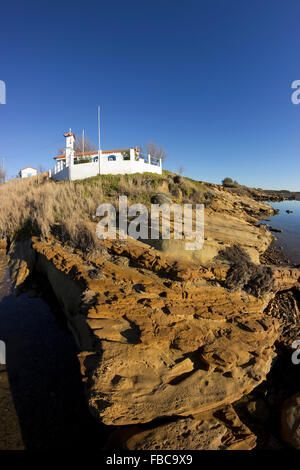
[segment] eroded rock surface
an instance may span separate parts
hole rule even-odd
[[[267,315],[273,316],[279,320],[281,333],[279,340],[282,345],[291,349],[294,341],[300,339],[300,294],[299,290],[294,289],[292,290],[284,290],[283,292],[279,292],[270,302],[265,311]]]
[[[264,312],[276,292],[290,288],[299,289],[300,270],[287,267],[274,268],[272,289],[259,298],[241,289],[226,289],[226,280],[231,266],[220,261],[206,267],[197,262],[176,259],[135,240],[99,242],[99,252],[88,256],[79,251],[67,249],[54,239],[44,241],[34,238],[28,249],[35,252],[35,267],[45,273],[63,309],[81,350],[79,357],[88,402],[93,415],[107,425],[147,425],[148,429],[138,428],[124,444],[125,448],[174,448],[253,448],[255,441],[251,431],[239,432],[243,425],[229,426],[229,421],[215,414],[216,408],[226,410],[230,414],[228,406],[250,392],[266,378],[275,355],[274,345],[280,334],[279,320]],[[31,271],[31,254],[28,259],[23,255],[19,263],[13,263],[13,275],[17,285]],[[160,426],[150,426],[158,418],[170,421]],[[233,422],[238,419],[235,414],[231,416]],[[176,438],[183,435],[183,440]],[[189,432],[185,433],[185,425]]]
[[[174,255],[178,258],[189,259],[202,265],[209,266],[220,251],[229,246],[236,244],[244,248],[253,262],[259,263],[259,256],[265,251],[272,241],[272,236],[264,225],[257,226],[241,218],[237,220],[237,217],[227,213],[220,213],[207,209],[204,214],[205,224],[204,244],[202,249],[190,251],[185,250],[186,240],[161,240],[154,245],[164,253]]]
[[[108,250],[129,257],[129,266],[117,265],[108,258],[94,257],[86,267],[79,256],[67,254],[59,245],[53,246],[35,240],[34,247],[40,255],[47,258],[56,268],[81,285],[85,292],[83,304],[77,308],[89,327],[91,338],[90,347],[79,354],[86,385],[89,404],[94,414],[107,424],[121,425],[150,422],[159,416],[186,416],[199,413],[232,403],[253,389],[266,377],[274,357],[274,344],[279,334],[278,320],[262,313],[272,294],[259,299],[242,291],[229,292],[222,284],[227,267],[212,270],[188,263],[172,261],[154,250],[143,250],[144,245],[133,241],[131,246],[121,244],[112,250],[108,243]],[[91,266],[102,276],[90,278]]]
[[[35,252],[32,248],[32,242],[31,237],[23,240],[19,240],[18,242],[14,242],[10,245],[9,252],[9,263],[12,281],[16,289],[23,284],[28,277],[32,271],[35,264]]]
[[[110,440],[108,448],[115,448],[116,445],[128,450],[157,450],[155,449],[167,450],[249,450],[254,448],[256,443],[256,437],[241,421],[231,406],[227,406],[214,412],[203,413],[192,417],[180,418],[165,424],[159,425],[145,429],[140,426],[135,426],[122,428],[114,433]]]

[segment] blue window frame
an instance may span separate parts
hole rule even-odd
[[[109,155],[108,157],[108,161],[116,161],[116,156],[114,155]]]

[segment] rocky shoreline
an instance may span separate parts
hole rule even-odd
[[[280,266],[293,266],[293,264],[283,251],[279,249],[272,246],[270,246],[260,257],[260,263],[267,265]]]
[[[292,396],[297,396],[299,391],[299,371],[297,365],[292,363],[292,354],[294,350],[292,346],[293,341],[300,340],[300,296],[298,288],[278,292],[265,309],[264,313],[278,320],[280,324],[280,334],[275,343],[277,356],[275,361],[265,381],[256,388],[249,394],[243,397],[232,405],[240,418],[257,437],[255,450],[288,450],[292,441],[291,434],[285,435],[282,415]],[[260,258],[262,264],[271,265],[275,267],[282,266],[293,266],[282,250],[270,246]],[[299,448],[299,442],[296,437],[294,447]]]
[[[271,376],[280,358],[279,349],[284,347],[290,356],[290,341],[296,333],[297,315],[288,316],[292,295],[299,296],[300,270],[289,265],[288,260],[268,248],[273,238],[264,226],[257,226],[257,221],[275,213],[271,207],[247,197],[242,198],[210,184],[213,197],[206,211],[205,253],[194,253],[193,257],[180,257],[171,243],[156,248],[135,240],[99,242],[97,253],[86,253],[62,243],[53,237],[43,240],[36,237],[12,243],[9,249],[13,282],[18,290],[37,273],[46,277],[80,349],[79,359],[88,404],[94,418],[115,429],[105,447],[128,449],[240,449],[271,448],[280,437],[268,431],[262,419],[265,412],[259,395],[264,387],[271,387],[269,395],[276,394]],[[278,410],[287,395],[286,389],[279,397],[272,410]],[[278,412],[270,411],[273,420],[278,418]],[[288,324],[290,329],[288,336],[284,327]],[[298,296],[293,305],[298,308]],[[244,414],[243,402],[248,410]],[[297,392],[290,387],[287,392]]]

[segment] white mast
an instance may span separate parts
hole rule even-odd
[[[100,130],[100,105],[98,105],[98,160],[99,170],[99,174],[101,174],[101,147]]]
[[[101,146],[100,141],[100,105],[98,105],[98,150],[100,151]]]
[[[84,128],[82,131],[82,157],[84,160]]]

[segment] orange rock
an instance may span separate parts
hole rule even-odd
[[[34,237],[33,247],[37,255],[36,267],[46,274],[64,310],[81,350],[79,357],[89,405],[94,415],[106,424],[121,425],[148,423],[160,417],[182,416],[186,417],[229,405],[251,391],[266,378],[275,355],[274,344],[279,335],[278,320],[264,314],[264,310],[273,294],[258,298],[241,291],[229,292],[222,284],[227,268],[223,266],[209,268],[182,260],[178,261],[134,240],[129,240],[127,244],[109,241],[105,243],[111,258],[97,255],[88,259],[78,253],[71,253],[58,243],[41,241]],[[297,284],[298,279],[296,271],[276,270],[276,289]],[[112,261],[117,252],[129,258],[129,266],[125,263],[117,264]],[[101,272],[101,276],[90,276],[91,271]]]

